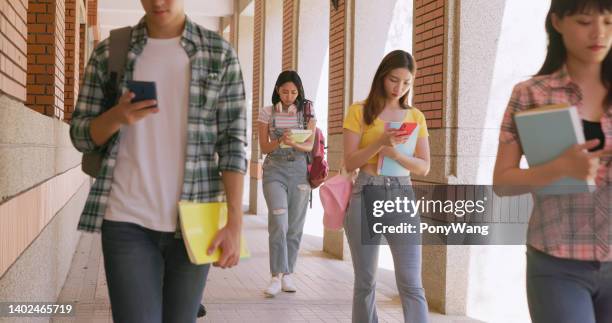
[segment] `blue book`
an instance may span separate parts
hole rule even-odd
[[[415,123],[399,122],[386,122],[386,129],[399,129],[403,124],[407,124],[409,131],[411,131],[409,139],[405,143],[396,145],[395,147],[398,151],[400,153],[407,156],[414,156],[414,154],[418,137],[419,125]],[[381,156],[379,159],[379,174],[386,176],[410,176],[410,171],[391,158]]]
[[[550,105],[517,113],[514,118],[516,123],[523,151],[529,165],[531,167],[546,163],[558,157],[567,149],[576,144],[584,143],[585,139],[581,120],[575,107],[566,105]],[[593,180],[582,180],[566,177],[535,192],[539,195],[555,195],[592,192],[595,184]]]

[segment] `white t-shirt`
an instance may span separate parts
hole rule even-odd
[[[133,76],[134,80],[155,82],[159,112],[148,116],[132,125],[122,127],[118,154],[105,219],[114,221],[131,222],[156,231],[173,232],[177,225],[178,210],[177,206],[182,190],[186,149],[188,108],[189,104],[189,87],[191,75],[190,61],[185,51],[180,44],[180,37],[169,39],[157,39],[149,38],[141,54],[136,61]]]

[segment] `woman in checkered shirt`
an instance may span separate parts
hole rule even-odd
[[[552,0],[546,24],[549,41],[547,57],[540,71],[532,78],[515,86],[501,126],[500,142],[494,174],[495,191],[499,195],[516,195],[530,192],[526,185],[534,189],[548,185],[564,177],[583,179],[594,178],[597,185],[595,192],[568,195],[534,196],[534,209],[530,219],[527,242],[527,291],[530,313],[534,323],[612,323],[612,220],[610,215],[612,170],[610,153],[612,146],[612,0]],[[572,147],[550,162],[522,170],[518,165],[523,154],[513,117],[515,113],[537,107],[562,103],[576,106],[583,123],[586,143]]]

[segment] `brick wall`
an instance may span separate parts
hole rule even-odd
[[[78,93],[79,73],[80,28],[77,2],[82,0],[66,0],[65,21],[65,60],[65,74],[64,119],[68,122],[71,118],[71,114],[74,109],[76,97]]]
[[[100,40],[100,35],[98,25],[98,17],[97,13],[98,7],[98,0],[87,0],[87,25],[91,27],[93,31],[93,44],[95,47]]]
[[[338,8],[336,11],[330,1],[330,26],[329,49],[329,91],[328,102],[329,106],[328,115],[328,135],[342,134],[342,123],[344,115],[345,95],[345,62],[346,48],[345,17],[347,1],[343,0],[339,0]]]
[[[55,0],[55,31],[54,35],[55,39],[55,74],[54,72],[55,88],[54,99],[55,117],[59,119],[64,119],[64,98],[65,76],[65,0]]]
[[[27,105],[36,111],[56,118],[63,119],[64,109],[64,95],[63,97],[65,79],[64,72],[64,31],[65,27],[64,20],[65,11],[64,0],[30,0],[27,18],[28,42],[27,71],[28,75],[27,88]]]
[[[26,102],[27,66],[27,16],[28,0],[0,0],[0,93],[7,95],[22,102]]]
[[[297,9],[298,5],[298,0],[283,0],[283,42],[282,46],[283,50],[282,57],[282,70],[295,70],[297,67],[296,56],[297,47],[296,38],[298,18],[297,17],[298,13]]]
[[[418,68],[414,89],[414,105],[424,112],[427,119],[429,128],[442,128],[442,122],[443,100],[444,95],[443,90],[444,61],[445,15],[445,10],[446,0],[414,0],[414,38],[413,49]]]
[[[81,79],[82,79],[84,71],[84,69],[86,61],[85,53],[86,35],[86,24],[80,24],[79,27],[79,60],[78,58],[79,66],[78,76],[79,82],[78,81],[76,85],[78,87]]]
[[[261,166],[259,162],[258,125],[257,119],[258,119],[260,105],[262,104],[262,93],[263,65],[263,59],[264,23],[264,0],[255,0],[254,17],[253,71],[252,92],[252,136],[250,172],[250,177],[256,179],[260,177],[261,171]]]
[[[261,98],[262,85],[261,83],[263,71],[263,59],[262,55],[263,35],[263,29],[264,25],[263,16],[264,4],[263,0],[255,0],[254,35],[253,68],[253,77],[252,110],[253,141],[257,144],[258,137],[256,129],[257,129],[257,121],[259,112],[259,108],[262,103]]]

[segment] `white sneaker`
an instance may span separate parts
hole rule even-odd
[[[271,281],[268,287],[264,292],[264,294],[268,297],[273,297],[277,295],[281,290],[281,279],[278,277],[272,277]]]
[[[291,275],[283,275],[282,280],[282,291],[287,292],[296,292],[296,290],[297,290],[292,278],[291,279]]]

